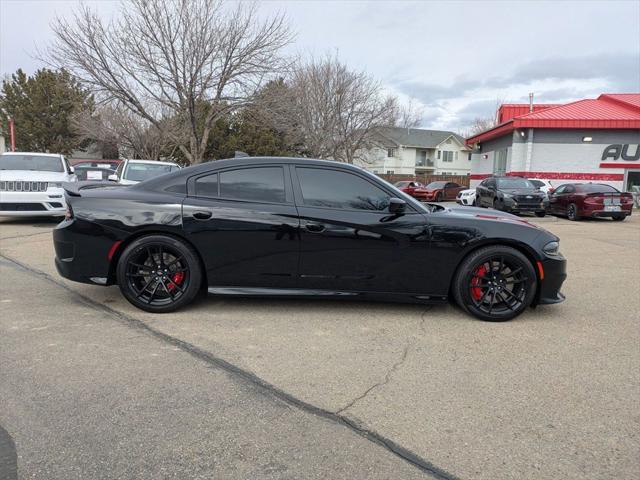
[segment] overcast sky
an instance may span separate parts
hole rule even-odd
[[[278,1],[260,2],[262,15],[285,12],[297,37],[289,52],[321,54],[329,50],[337,52],[340,58],[354,69],[365,70],[382,82],[385,88],[407,101],[411,98],[424,108],[423,126],[429,128],[462,130],[477,117],[493,115],[497,99],[514,102],[527,102],[529,92],[534,92],[536,102],[559,103],[596,96],[603,92],[640,92],[640,0],[616,1],[373,1]],[[0,0],[0,71],[3,76],[21,67],[30,73],[42,65],[34,58],[35,46],[43,46],[51,40],[50,23],[56,16],[68,16],[79,2],[72,0]],[[86,1],[107,17],[118,11],[117,0]]]

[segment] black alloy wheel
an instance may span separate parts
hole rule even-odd
[[[441,202],[443,198],[443,196],[441,192],[438,192],[436,195],[435,201],[437,202]]]
[[[503,210],[504,206],[504,204],[500,199],[496,198],[495,198],[493,202],[493,208],[497,210]]]
[[[522,313],[533,301],[537,286],[537,277],[531,261],[519,251],[511,247],[497,245],[483,248],[471,254],[463,261],[456,274],[452,288],[454,296],[460,307],[481,320],[492,321],[507,321]]]
[[[171,312],[191,302],[199,292],[202,279],[202,273],[197,255],[190,246],[173,237],[161,235],[150,235],[136,240],[127,247],[119,259],[117,273],[118,281],[121,291],[127,300],[137,307],[150,312],[158,313]]]
[[[567,218],[572,221],[577,221],[581,218],[578,212],[577,206],[573,203],[568,206],[567,213]]]

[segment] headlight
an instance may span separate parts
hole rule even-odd
[[[548,255],[555,256],[559,254],[559,242],[555,241],[554,241],[547,243],[543,248],[544,253]]]
[[[510,199],[514,197],[514,195],[506,193],[504,193],[503,196],[504,198],[508,198]]]
[[[48,185],[51,188],[62,188],[63,183],[61,182],[49,182]]]

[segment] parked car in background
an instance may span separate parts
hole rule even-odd
[[[415,198],[415,193],[416,189],[420,189],[424,187],[424,185],[417,181],[399,181],[394,184],[395,187],[407,194]]]
[[[573,221],[579,220],[584,217],[608,217],[620,222],[633,213],[633,197],[631,193],[624,193],[609,185],[590,183],[583,184],[577,183],[559,185],[549,196],[549,212],[558,215],[562,215]]]
[[[534,212],[536,216],[544,217],[548,206],[548,200],[547,195],[540,191],[532,182],[525,178],[512,176],[492,176],[483,180],[476,188],[476,204],[481,207],[492,207],[498,210],[514,213],[529,212]]]
[[[451,201],[455,200],[459,192],[467,188],[454,182],[442,181],[436,181],[430,183],[422,188],[416,190],[416,194],[421,196],[418,197],[426,201],[433,201],[437,202],[444,201]]]
[[[74,167],[88,167],[105,168],[109,169],[116,170],[118,166],[122,163],[122,160],[116,159],[103,159],[97,160],[79,159],[78,159],[68,161]]]
[[[476,189],[476,188],[463,190],[459,192],[456,198],[456,202],[461,205],[470,206],[475,205],[476,195]]]
[[[551,189],[553,189],[553,185],[552,184],[549,180],[534,178],[530,178],[528,179],[536,188],[544,193],[548,194]]]
[[[473,209],[451,209],[435,204],[424,205],[365,170],[344,163],[297,158],[247,157],[199,164],[129,187],[77,184],[68,186],[69,214],[54,230],[55,263],[59,273],[70,280],[98,285],[118,284],[124,297],[136,307],[151,312],[171,312],[192,302],[203,288],[218,295],[371,299],[442,304],[452,298],[467,312],[483,320],[504,321],[516,317],[531,305],[559,303],[565,298],[559,291],[566,276],[566,261],[559,251],[559,239],[551,233],[506,214],[480,215]]]
[[[109,180],[109,176],[116,174],[116,170],[108,168],[104,168],[82,165],[75,165],[74,168],[74,172],[76,176],[79,181],[105,181]]]
[[[0,216],[64,216],[66,208],[63,186],[64,182],[71,182],[76,180],[73,169],[68,163],[63,155],[54,154],[23,152],[8,152],[0,155]]]
[[[120,164],[115,174],[109,176],[109,180],[116,181],[124,185],[132,185],[161,175],[179,170],[181,167],[175,163],[170,162],[147,160],[139,160],[127,159]]]

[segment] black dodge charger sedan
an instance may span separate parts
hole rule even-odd
[[[472,208],[454,209],[422,204],[371,173],[347,164],[318,160],[264,157],[222,160],[189,167],[129,187],[79,182],[66,188],[68,215],[54,230],[57,269],[62,276],[75,281],[104,285],[118,284],[127,301],[148,312],[169,312],[189,304],[201,290],[220,295],[343,298],[353,298],[428,303],[454,300],[465,310],[483,320],[498,321],[514,318],[529,306],[562,302],[560,288],[565,278],[565,260],[559,252],[559,238],[532,224],[507,213]]]

